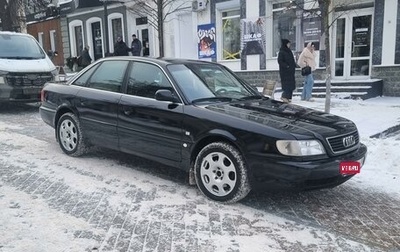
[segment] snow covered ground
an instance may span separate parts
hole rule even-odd
[[[94,156],[72,158],[63,154],[54,139],[54,131],[43,123],[36,112],[18,115],[9,115],[0,113],[0,172],[0,227],[0,252],[38,251],[135,251],[134,246],[144,236],[142,251],[327,251],[376,251],[360,239],[350,238],[331,227],[326,227],[322,224],[315,226],[260,209],[249,207],[249,203],[228,205],[211,202],[199,193],[197,189],[178,182],[158,177],[148,171],[148,164],[134,163],[140,168],[134,168],[111,158]],[[400,97],[380,97],[363,101],[358,100],[332,99],[331,113],[349,118],[357,124],[362,142],[368,146],[367,160],[360,173],[346,183],[346,188],[357,188],[361,191],[383,193],[400,201],[400,131],[385,133],[387,129],[395,129],[400,123]],[[55,189],[51,196],[28,191],[23,184],[18,184],[10,176],[11,171],[13,176],[23,178],[37,176],[44,179],[43,184],[55,185],[61,184],[60,189]],[[325,99],[317,99],[313,102],[305,102],[294,96],[293,103],[324,111]],[[78,212],[78,206],[85,203],[85,199],[95,199],[100,198],[98,205]],[[123,217],[123,223],[106,223],[108,215]],[[172,238],[172,244],[162,247],[163,234]],[[101,221],[95,223],[97,209],[103,209]],[[67,207],[75,197],[79,201],[70,212]],[[147,224],[142,235],[137,230],[143,222]],[[60,199],[69,194],[72,198],[64,202]],[[35,138],[31,133],[38,130],[38,125],[42,127]],[[130,246],[124,247],[123,242],[127,242]],[[379,138],[370,138],[378,134]],[[399,211],[392,214],[399,216]],[[108,230],[102,225],[109,225]],[[396,249],[398,244],[391,244]],[[38,185],[37,191],[43,189]],[[130,236],[125,237],[127,230]]]

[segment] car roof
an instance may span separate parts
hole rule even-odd
[[[0,31],[0,35],[7,35],[18,36],[22,36],[34,38],[33,36],[27,33],[23,33],[10,31]]]
[[[172,64],[215,64],[217,63],[201,60],[190,59],[176,58],[157,57],[159,58],[152,57],[129,56],[115,56],[111,57],[108,57],[100,59],[99,61],[105,61],[123,59],[132,59],[145,62],[150,62],[155,63],[162,66],[166,66]]]

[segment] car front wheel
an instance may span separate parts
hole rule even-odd
[[[72,113],[64,113],[60,118],[57,125],[57,138],[60,146],[63,152],[71,156],[79,156],[83,154],[87,151],[87,146],[84,139],[78,118]]]
[[[195,162],[195,177],[197,186],[204,195],[214,200],[229,203],[233,203],[238,201],[245,197],[250,192],[251,188],[248,177],[248,173],[245,164],[244,160],[240,152],[233,146],[227,143],[221,142],[216,142],[206,145],[199,153]]]

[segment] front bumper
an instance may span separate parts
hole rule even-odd
[[[0,85],[0,100],[3,101],[8,101],[29,102],[39,102],[40,100],[40,93],[42,89],[42,87],[36,87],[38,86],[30,87],[11,87],[7,85]]]
[[[270,158],[266,158],[260,155],[251,155],[248,161],[250,169],[252,175],[251,180],[253,189],[258,190],[265,189],[272,190],[276,189],[301,190],[306,190],[335,187],[343,183],[355,175],[341,175],[339,169],[340,162],[345,161],[359,161],[363,165],[365,161],[367,153],[367,148],[364,144],[360,144],[360,147],[356,150],[346,154],[321,160],[309,161],[305,162],[288,160],[275,160]]]

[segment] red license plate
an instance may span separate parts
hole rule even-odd
[[[361,167],[361,166],[360,162],[341,162],[340,165],[339,170],[340,168],[340,174],[348,175],[360,173]]]

